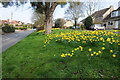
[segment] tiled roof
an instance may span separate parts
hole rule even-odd
[[[103,17],[104,13],[109,10],[112,6],[108,7],[110,8],[107,8],[97,11],[90,16],[97,18],[98,17]],[[84,22],[86,20],[84,19],[80,22]]]
[[[97,11],[93,14],[92,13],[92,17],[102,17],[103,15],[109,8],[107,8]]]

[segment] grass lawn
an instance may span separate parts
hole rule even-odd
[[[3,69],[2,77],[5,78],[116,78],[120,77],[120,53],[118,50],[117,52],[118,45],[112,45],[114,44],[108,45],[106,42],[104,46],[103,43],[99,41],[99,44],[96,40],[95,44],[93,43],[88,43],[90,42],[84,43],[86,42],[81,43],[82,41],[75,41],[75,40],[68,42],[66,42],[70,40],[69,38],[64,36],[62,40],[62,38],[60,34],[70,32],[72,34],[68,34],[65,36],[73,34],[71,30],[54,30],[52,34],[52,35],[47,36],[42,33],[44,32],[35,32],[30,35],[24,39],[19,42],[15,45],[9,48],[9,49],[2,53],[2,71]],[[94,54],[92,55],[93,52],[95,52],[99,51],[100,50],[102,51],[97,55],[98,54]],[[82,46],[83,48],[84,49],[80,51],[78,47],[78,46]],[[107,36],[112,36],[112,33],[108,33],[111,35],[106,35],[106,39],[109,37]],[[101,50],[102,45],[106,48],[103,50]],[[87,36],[87,34],[83,33],[84,35],[83,37]],[[115,40],[118,38],[120,39],[119,37],[113,37],[115,36],[112,37],[116,39]],[[71,40],[75,38],[72,37]],[[85,39],[83,38],[81,38],[81,40]],[[117,51],[115,54],[113,53],[116,51]],[[91,35],[90,33],[88,36]],[[106,47],[109,46],[109,48]],[[92,51],[90,50],[91,48],[92,50]],[[76,37],[74,34],[73,35]],[[80,35],[82,34],[77,34]],[[109,51],[112,50],[114,51]]]

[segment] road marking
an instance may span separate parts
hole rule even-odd
[[[9,40],[11,38],[6,38],[8,39],[4,39],[3,41]]]

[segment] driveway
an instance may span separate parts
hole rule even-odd
[[[18,42],[30,34],[36,30],[27,30],[25,31],[17,31],[13,33],[7,33],[3,35],[2,36],[2,53],[4,51]]]

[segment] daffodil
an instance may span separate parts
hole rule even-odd
[[[88,51],[92,51],[91,47],[89,50],[88,48]]]
[[[46,47],[46,45],[43,46]]]
[[[65,54],[61,54],[61,57],[65,57]]]
[[[78,49],[75,48],[74,50],[76,51]]]
[[[71,51],[74,52],[74,50]]]
[[[114,54],[111,56],[116,57],[116,55]]]
[[[74,55],[74,53],[71,54]]]
[[[91,54],[92,57],[94,54]]]
[[[100,51],[98,51],[98,53],[103,53]]]
[[[113,53],[113,50],[110,50],[111,53]]]
[[[102,50],[106,49],[104,48],[106,47],[102,47]]]
[[[96,54],[96,52],[93,52],[93,54]]]
[[[110,41],[112,39],[108,38],[107,37],[107,41]]]
[[[69,56],[70,56],[70,54],[66,54]]]
[[[96,53],[96,55],[99,55],[99,53]]]

